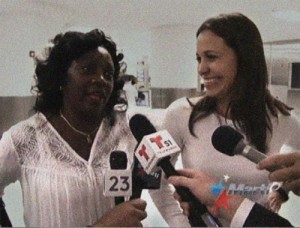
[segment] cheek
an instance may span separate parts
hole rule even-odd
[[[112,82],[108,82],[104,84],[103,85],[103,89],[107,95],[111,95],[111,94],[113,90],[113,83]]]
[[[234,81],[236,77],[237,73],[237,69],[235,63],[229,63],[225,65],[223,65],[223,67],[219,69],[219,71],[225,78],[225,79],[229,85],[233,84]]]

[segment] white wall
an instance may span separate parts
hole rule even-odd
[[[152,52],[152,58],[151,60],[152,66],[150,71],[152,76],[151,85],[157,88],[197,88],[197,83],[196,52],[196,33],[197,27],[188,25],[166,25],[152,29],[151,37],[152,43],[151,42]]]

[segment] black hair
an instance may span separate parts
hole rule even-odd
[[[123,54],[117,54],[117,50],[116,45],[110,37],[105,35],[103,31],[96,29],[86,33],[70,31],[63,34],[59,34],[52,40],[53,46],[49,48],[47,55],[45,59],[40,59],[36,58],[36,63],[35,76],[36,83],[32,88],[32,90],[37,92],[36,101],[34,107],[34,111],[43,113],[58,114],[63,104],[63,95],[61,88],[65,86],[67,82],[67,72],[73,60],[78,58],[90,51],[98,47],[102,47],[106,49],[111,56],[114,66],[114,76],[113,74],[114,85],[112,93],[104,111],[104,117],[109,117],[112,125],[114,122],[114,116],[113,111],[114,107],[119,101],[120,92],[124,84],[124,83],[119,80],[119,72],[120,68],[119,63],[123,58]]]

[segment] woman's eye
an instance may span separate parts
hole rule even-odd
[[[108,72],[104,72],[104,75],[102,75],[106,78],[104,79],[111,80],[113,79],[113,72],[109,71]]]
[[[213,60],[217,58],[217,56],[215,55],[207,55],[207,57],[208,59]]]
[[[87,66],[85,66],[81,67],[81,69],[82,73],[86,74],[91,73],[91,67]]]

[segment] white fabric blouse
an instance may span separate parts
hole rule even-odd
[[[231,157],[218,152],[213,146],[211,142],[211,137],[215,129],[221,125],[227,125],[234,126],[231,120],[226,121],[223,117],[212,114],[196,123],[194,127],[194,131],[197,136],[197,139],[191,135],[188,128],[188,122],[192,109],[186,98],[182,98],[172,103],[167,109],[163,128],[167,130],[175,140],[181,149],[182,166],[185,168],[190,168],[202,171],[214,176],[220,179],[225,187],[229,187],[229,183],[241,184],[252,187],[269,184],[267,171],[261,171],[256,169],[256,165],[242,156],[235,156]],[[279,118],[272,117],[271,119],[273,126],[273,134],[268,136],[268,142],[269,148],[268,155],[279,153],[300,151],[300,142],[299,138],[300,132],[300,125],[294,117],[279,115]],[[165,185],[160,192],[152,190],[151,195],[155,204],[167,221],[172,221],[172,215],[179,213],[173,201],[171,186]],[[255,192],[256,194],[249,194],[244,196],[258,203],[265,204],[267,199],[267,195]],[[227,183],[224,180],[224,174],[230,177]],[[198,98],[191,100],[195,104],[199,98]]]
[[[24,211],[24,222],[27,227],[68,227],[92,225],[100,219],[105,212],[114,206],[114,198],[103,196],[103,176],[106,170],[109,166],[109,155],[112,150],[121,150],[128,153],[128,158],[130,165],[132,162],[133,153],[136,142],[129,129],[126,114],[122,113],[117,114],[117,121],[114,127],[110,127],[107,119],[103,120],[93,143],[88,161],[81,158],[59,134],[47,120],[43,114],[39,113],[34,115],[28,119],[17,124],[4,133],[0,143],[0,197],[4,192],[4,188],[9,184],[19,179],[22,188]]]

